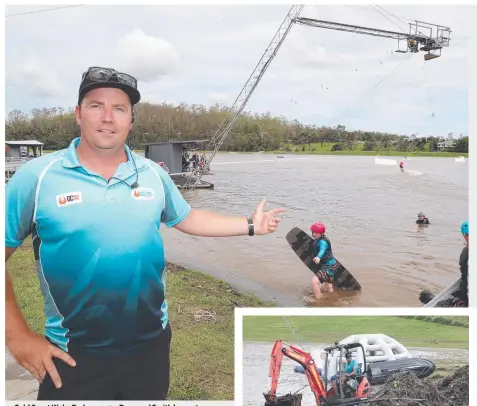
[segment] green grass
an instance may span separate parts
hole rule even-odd
[[[278,150],[270,152],[276,154],[282,154],[291,153],[299,155],[305,154],[328,155],[348,155],[371,156],[375,156],[379,154],[381,156],[395,156],[402,157],[406,156],[413,157],[457,157],[461,156],[468,157],[468,153],[442,152],[432,152],[424,151],[408,152],[398,151],[393,149],[370,151],[363,151],[364,144],[355,144],[354,150],[330,151],[335,142],[324,142],[322,147],[321,143],[313,143],[305,145],[306,150],[302,151],[303,144],[297,146],[290,144],[285,144]],[[288,145],[291,151],[286,152],[285,149]]]
[[[302,152],[302,146],[296,146],[288,144],[292,151],[285,151],[286,144],[280,150],[272,151],[264,151],[268,154],[288,154],[292,153],[298,155],[344,155],[367,156],[392,156],[402,157],[406,156],[411,157],[458,157],[463,156],[468,158],[468,153],[442,152],[428,152],[424,151],[412,152],[405,152],[393,150],[365,151],[362,150],[363,146],[362,144],[357,144],[354,150],[336,151],[330,151],[335,142],[325,142],[322,147],[320,143],[312,143],[310,147],[306,146],[306,150]],[[230,152],[241,154],[248,154],[251,152],[243,151],[218,151],[217,154],[226,154]],[[135,153],[144,153],[144,150],[136,148]],[[49,150],[43,150],[43,153],[50,153],[55,151]],[[204,151],[196,151],[200,154],[204,153]],[[311,151],[310,149],[315,148],[315,151]],[[297,152],[294,151],[298,148]]]
[[[468,349],[469,333],[468,327],[444,325],[435,322],[410,319],[394,316],[342,316],[338,317],[330,316],[296,316],[290,317],[297,329],[296,337],[292,332],[283,318],[275,316],[243,316],[243,336],[246,341],[265,341],[270,342],[280,339],[287,341],[292,341],[326,343],[333,343],[353,334],[364,334],[381,333],[394,338],[406,346],[413,347],[457,348]]]
[[[234,400],[234,307],[246,307],[269,306],[252,296],[237,293],[227,284],[202,273],[189,270],[167,263],[167,285],[170,323],[173,331],[171,351],[171,380],[169,398],[180,400],[196,399],[211,400]],[[7,265],[21,309],[32,329],[39,333],[43,333],[45,320],[43,308],[43,301],[36,272],[35,263],[29,240],[10,258]],[[216,319],[212,322],[194,318],[204,311],[211,312]]]
[[[469,318],[466,316],[401,316],[399,317],[410,319],[429,321],[440,324],[447,325],[461,326],[465,327],[469,327]]]

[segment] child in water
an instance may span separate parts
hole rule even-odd
[[[315,264],[322,264],[319,271],[312,277],[312,286],[314,295],[317,300],[321,297],[321,292],[333,292],[333,285],[335,274],[339,266],[339,264],[333,256],[330,240],[325,236],[326,226],[322,223],[315,223],[311,225],[312,236],[315,240],[313,244],[313,254],[314,258],[313,260]]]
[[[418,220],[416,220],[416,224],[420,224],[419,225],[423,224],[427,225],[431,223],[430,222],[428,218],[426,217],[424,213],[420,212],[419,214],[418,212]]]

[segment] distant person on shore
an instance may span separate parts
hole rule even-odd
[[[313,254],[314,258],[313,260],[315,264],[322,264],[317,274],[312,277],[312,287],[315,298],[320,299],[322,291],[323,292],[333,293],[333,288],[334,276],[339,264],[334,257],[333,254],[330,240],[325,236],[326,226],[322,223],[318,222],[311,225],[312,236],[315,240],[313,244]]]
[[[83,73],[75,113],[81,136],[73,139],[69,147],[28,162],[15,173],[5,187],[5,256],[7,261],[31,234],[40,285],[45,301],[45,334],[37,334],[30,329],[18,304],[8,271],[5,278],[6,290],[6,345],[13,358],[40,382],[37,400],[165,400],[169,391],[171,331],[166,293],[164,246],[159,230],[161,223],[192,236],[215,237],[264,235],[275,232],[280,222],[281,208],[264,211],[265,199],[261,202],[251,216],[232,216],[191,208],[165,170],[159,165],[132,152],[126,143],[134,118],[133,108],[140,100],[136,78],[109,68],[93,67]]]
[[[418,219],[416,220],[416,224],[421,225],[429,225],[430,223],[429,219],[427,218],[423,212],[419,212],[421,213],[418,213]]]

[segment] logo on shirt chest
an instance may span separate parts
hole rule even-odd
[[[69,205],[75,204],[82,203],[82,196],[81,192],[70,192],[65,194],[57,195],[56,198],[57,206],[59,207],[63,207]]]
[[[149,188],[143,188],[138,188],[134,189],[131,191],[131,195],[134,200],[150,200],[154,198],[154,193],[153,189]]]

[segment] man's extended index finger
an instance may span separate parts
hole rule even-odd
[[[274,216],[280,213],[284,212],[285,209],[283,208],[278,208],[270,210],[270,214],[273,216]]]
[[[73,367],[76,366],[76,362],[70,355],[58,348],[54,346],[53,347],[51,351],[51,355],[62,360],[66,363]]]

